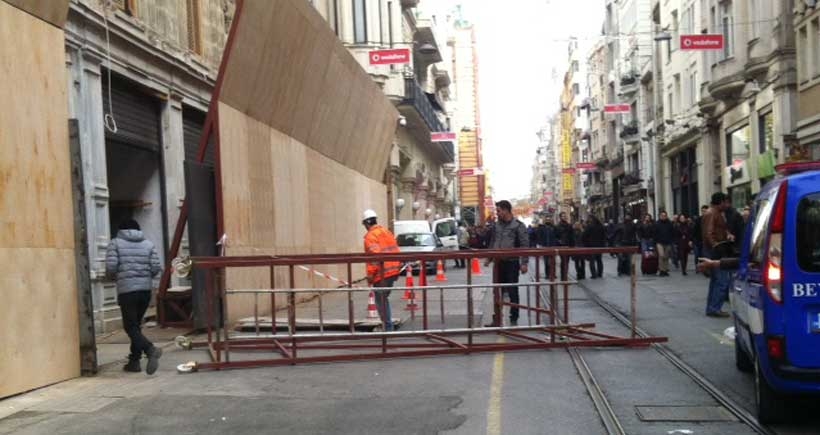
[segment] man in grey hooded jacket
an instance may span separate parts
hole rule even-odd
[[[153,374],[157,369],[162,350],[154,346],[141,332],[141,323],[150,302],[153,285],[153,278],[159,274],[161,267],[157,252],[152,242],[146,240],[137,222],[130,218],[121,224],[117,235],[108,245],[106,255],[106,276],[116,280],[119,306],[121,310],[123,326],[131,341],[129,361],[123,368],[126,372],[141,372],[140,359],[144,353],[148,358],[146,374]]]

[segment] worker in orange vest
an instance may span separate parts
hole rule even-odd
[[[364,238],[364,249],[366,254],[374,255],[399,252],[397,241],[391,232],[377,223],[377,214],[372,209],[364,210],[362,223],[368,231]],[[399,261],[367,262],[367,281],[374,288],[391,288],[400,274],[401,266]],[[393,331],[393,326],[389,301],[390,290],[375,290],[376,305],[384,326],[384,331]]]

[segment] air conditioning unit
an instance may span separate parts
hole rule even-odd
[[[734,186],[747,183],[751,181],[748,164],[748,160],[736,160],[733,164],[724,168],[723,173],[723,178],[726,180],[727,186]]]

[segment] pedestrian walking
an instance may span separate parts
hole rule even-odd
[[[695,261],[698,262],[700,258],[705,257],[703,250],[703,233],[702,220],[703,216],[707,213],[709,209],[709,205],[703,205],[701,208],[701,215],[696,217],[692,225],[692,238],[694,253]]]
[[[537,234],[538,238],[538,247],[545,248],[556,246],[555,232],[553,223],[549,218],[544,218],[544,220],[538,228]],[[543,256],[545,268],[544,271],[544,276],[551,278],[553,277],[549,274],[556,271],[551,268],[555,258],[548,255]]]
[[[640,240],[641,252],[646,252],[652,250],[655,246],[655,224],[652,215],[646,214],[638,227],[638,236]]]
[[[559,214],[559,221],[555,229],[555,233],[556,245],[560,247],[570,247],[575,246],[575,231],[572,226],[568,221],[566,213],[563,212]],[[568,255],[560,255],[560,277],[562,281],[566,281],[568,279],[569,257]]]
[[[624,247],[633,247],[638,245],[638,229],[631,215],[627,214],[624,219],[623,223],[620,225],[619,232],[618,245]],[[626,254],[619,254],[618,261],[618,276],[631,274],[630,261],[630,255]]]
[[[672,222],[669,220],[668,215],[665,211],[661,211],[659,215],[659,220],[654,224],[653,235],[656,243],[656,247],[659,257],[659,275],[665,277],[669,277],[669,270],[670,256],[673,250],[674,234],[674,228]]]
[[[459,250],[469,250],[470,246],[470,241],[469,243],[470,236],[466,228],[463,223],[457,228],[458,234],[458,238]],[[455,260],[456,266],[458,268],[466,268],[466,259],[460,258]]]
[[[684,214],[681,214],[678,219],[676,231],[676,245],[682,273],[683,276],[687,275],[688,260],[692,247],[692,229],[687,218]]]
[[[515,249],[529,247],[529,238],[526,226],[513,216],[511,203],[505,199],[495,204],[498,215],[498,219],[494,226],[493,235],[490,245],[490,249]],[[505,284],[517,284],[519,280],[519,274],[526,274],[528,270],[528,257],[509,257],[496,260],[498,282]],[[508,285],[502,287],[501,293],[508,295],[511,304],[520,304],[518,285]],[[510,311],[510,326],[517,326],[519,315],[519,310],[518,306],[511,306]],[[501,326],[500,311],[494,314],[491,326]],[[496,299],[495,307],[500,307],[500,301]],[[490,265],[491,259],[484,262],[486,267]],[[494,294],[497,299],[502,294]]]
[[[144,315],[150,303],[153,286],[153,280],[162,270],[158,255],[154,244],[146,239],[136,220],[128,219],[120,224],[116,237],[109,242],[106,252],[106,274],[108,278],[116,280],[117,298],[122,317],[123,327],[130,340],[130,352],[127,363],[122,370],[129,372],[141,372],[140,360],[144,354],[147,358],[146,373],[150,375],[157,371],[158,361],[162,354],[162,349],[157,347],[142,334],[141,327]]]
[[[576,277],[579,281],[585,279],[585,273],[586,269],[585,264],[586,256],[582,255],[575,255],[573,258],[576,273]],[[585,246],[583,240],[584,227],[580,222],[576,222],[573,226],[574,235],[573,236],[574,247],[580,248]]]
[[[367,262],[366,269],[368,283],[374,288],[376,304],[385,331],[393,331],[393,325],[389,299],[391,291],[387,289],[393,286],[400,273],[401,265],[398,261],[380,261]],[[379,225],[377,221],[378,217],[374,210],[369,209],[364,211],[362,223],[367,232],[364,238],[364,250],[366,254],[375,255],[400,252],[396,239],[389,230]]]
[[[594,216],[590,216],[582,237],[584,246],[598,248],[606,246],[606,235],[604,227],[598,218]],[[589,262],[591,279],[595,279],[602,278],[603,272],[603,267],[602,254],[593,254],[588,256]]]
[[[722,191],[712,195],[710,209],[703,217],[703,237],[705,252],[705,256],[713,260],[719,260],[723,258],[734,257],[733,250],[734,236],[730,233],[724,213],[728,208],[727,196]],[[729,317],[728,313],[722,310],[723,303],[727,300],[731,277],[727,271],[718,269],[711,271],[706,311],[706,315],[712,317]]]

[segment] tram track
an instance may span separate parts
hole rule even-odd
[[[730,413],[756,433],[763,435],[777,435],[774,431],[759,423],[756,417],[701,374],[697,370],[671,351],[669,347],[663,344],[656,343],[651,345],[657,352],[711,396]],[[590,395],[608,434],[613,435],[625,433],[596,380],[589,369],[580,352],[576,349],[567,349]],[[590,300],[609,314],[620,323],[629,328],[631,324],[629,318],[625,315],[614,305],[604,300],[593,291],[579,282],[580,287]],[[635,331],[638,336],[645,338],[651,335],[636,325]]]

